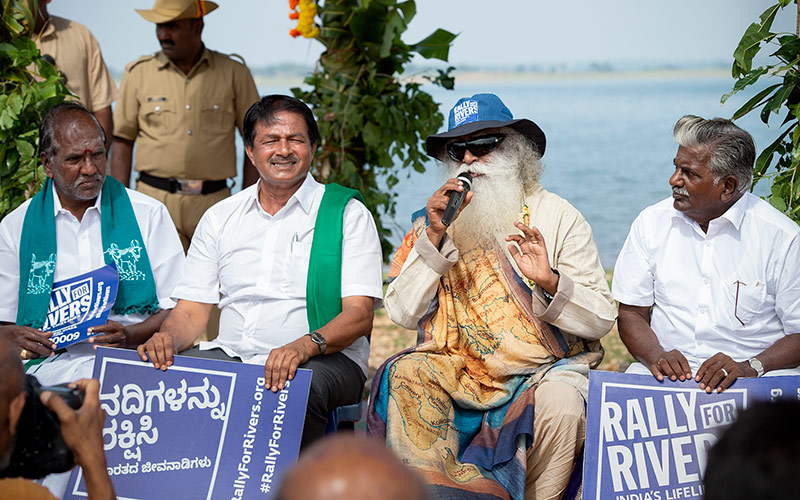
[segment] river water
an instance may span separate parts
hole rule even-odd
[[[673,171],[672,163],[677,147],[672,137],[672,126],[684,114],[694,114],[708,118],[717,116],[729,117],[753,92],[734,97],[721,108],[720,97],[732,87],[732,79],[723,75],[642,74],[635,76],[604,75],[518,81],[469,83],[459,84],[454,92],[432,87],[426,89],[441,104],[444,116],[459,98],[481,92],[493,92],[500,96],[516,117],[532,118],[547,135],[547,149],[544,157],[545,171],[541,180],[545,188],[565,198],[581,211],[592,227],[604,268],[612,268],[633,220],[642,209],[670,195],[668,180]],[[396,187],[396,217],[384,223],[395,232],[391,240],[396,246],[410,227],[410,213],[424,206],[431,193],[440,186],[442,178],[437,164],[431,160],[425,173],[410,172]],[[754,136],[758,150],[770,144],[778,134],[779,117],[771,119],[772,127],[766,127],[754,113],[736,122]],[[261,93],[286,93],[285,89],[261,88]],[[767,190],[767,185],[758,185],[755,193],[763,195]]]

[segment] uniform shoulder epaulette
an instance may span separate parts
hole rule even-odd
[[[126,66],[125,71],[128,72],[132,70],[136,66],[141,63],[154,59],[158,53],[154,53],[152,54],[147,54],[140,57],[136,60],[129,62]]]
[[[237,60],[241,62],[241,64],[247,67],[247,65],[244,59],[241,55],[234,53],[226,54],[229,58]]]

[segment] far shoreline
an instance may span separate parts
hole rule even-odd
[[[731,88],[734,82],[729,69],[721,67],[712,68],[678,69],[667,68],[663,69],[596,71],[556,71],[540,72],[497,69],[469,69],[452,71],[457,84],[473,84],[489,82],[499,84],[529,83],[586,80],[677,80],[711,78],[731,78]],[[263,69],[251,69],[257,86],[262,87],[295,87],[303,85],[303,79],[308,75],[293,71],[276,72]],[[428,83],[423,77],[432,71],[419,69],[416,71],[411,71],[401,76],[401,80],[423,83]]]

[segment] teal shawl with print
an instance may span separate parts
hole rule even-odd
[[[105,264],[115,264],[120,280],[117,296],[113,309],[116,314],[142,313],[151,314],[159,310],[159,304],[149,259],[129,197],[124,186],[114,178],[106,176],[102,190],[100,207],[102,244]],[[52,181],[49,177],[39,192],[33,197],[25,215],[20,241],[19,261],[20,267],[19,301],[16,324],[39,329],[43,326],[49,306],[52,291],[57,252],[54,200]]]

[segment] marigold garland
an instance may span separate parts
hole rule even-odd
[[[296,28],[290,30],[289,34],[295,38],[301,35],[306,38],[313,38],[319,35],[319,28],[315,25],[314,20],[317,10],[317,6],[315,0],[289,0],[289,7],[291,11],[289,15],[290,19],[298,21]]]

